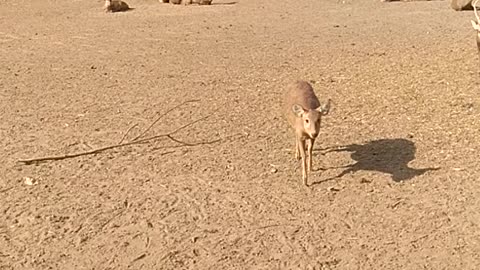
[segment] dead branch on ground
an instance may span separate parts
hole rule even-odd
[[[135,141],[146,134],[158,121],[172,111],[188,103],[198,102],[201,100],[188,100],[186,101],[181,103],[168,110],[162,114],[148,127],[141,133],[133,139],[131,140],[134,141]]]
[[[185,142],[174,138],[173,135],[184,129],[193,125],[210,117],[215,111],[211,114],[207,116],[197,119],[182,126],[170,132],[140,139],[144,135],[163,117],[170,112],[187,103],[197,102],[200,100],[188,100],[168,110],[157,118],[157,119],[142,132],[132,140],[128,142],[123,142],[128,133],[138,124],[134,125],[127,130],[118,144],[109,145],[104,147],[98,148],[88,151],[70,154],[52,156],[38,157],[40,158],[21,159],[16,162],[22,163],[26,165],[48,161],[52,161],[61,160],[83,156],[95,154],[109,150],[126,146],[143,143],[161,138],[166,138],[182,146],[194,146],[211,144],[219,142],[221,139],[203,142],[191,143]]]
[[[137,124],[135,124],[132,126],[127,130],[118,144],[124,143],[123,142],[127,136],[130,131],[137,126],[139,125]]]

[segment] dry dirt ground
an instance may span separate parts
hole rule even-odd
[[[175,6],[152,0],[130,0],[131,12],[104,14],[101,1],[48,1],[0,0],[0,269],[478,269],[480,262],[480,205],[479,138],[480,134],[479,61],[471,23],[472,11],[454,12],[446,1],[382,3],[376,0],[238,0],[234,2],[215,0],[212,6]],[[302,185],[299,163],[294,160],[293,135],[282,116],[279,103],[285,85],[298,78],[311,81],[321,100],[334,99],[333,111],[325,119],[315,152],[311,189]],[[184,101],[198,99],[166,114],[145,136],[160,135],[204,117],[208,117],[174,134],[173,138],[198,145],[185,146],[164,137],[87,156],[28,165],[16,162],[20,159],[80,152],[118,143],[129,128],[137,124],[126,136],[125,142],[139,135],[162,113]],[[28,176],[34,185],[24,184]]]

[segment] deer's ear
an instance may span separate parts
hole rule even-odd
[[[328,99],[327,103],[322,106],[317,108],[316,110],[320,112],[323,115],[328,115],[329,112],[331,108],[331,99]]]
[[[292,112],[293,112],[295,116],[300,117],[302,117],[305,112],[305,109],[299,105],[298,104],[294,104],[292,107]]]
[[[472,20],[471,21],[472,26],[475,30],[480,31],[480,27],[479,23],[476,22]]]

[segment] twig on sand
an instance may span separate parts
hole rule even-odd
[[[123,142],[125,137],[134,126],[130,127],[124,135],[120,143],[98,148],[88,151],[70,154],[50,156],[35,158],[21,159],[16,162],[22,163],[26,165],[47,161],[52,161],[61,160],[83,156],[95,154],[108,150],[127,146],[137,144],[143,143],[161,138],[166,138],[170,140],[183,146],[193,146],[211,144],[221,141],[221,139],[216,139],[216,140],[193,143],[186,142],[173,138],[173,135],[184,129],[193,125],[210,117],[213,113],[195,120],[184,125],[170,132],[140,139],[148,130],[152,128],[154,124],[158,122],[163,116],[182,105],[188,103],[192,102],[196,102],[198,100],[190,100],[182,103],[170,109],[166,112],[158,117],[149,127],[138,136],[137,136],[132,140],[128,142]]]
[[[125,133],[122,138],[119,142],[118,144],[124,143],[123,142],[130,131],[137,126],[139,125],[137,124],[135,124],[129,128]]]
[[[148,127],[141,133],[133,139],[131,140],[134,141],[135,141],[146,134],[159,120],[172,111],[178,108],[183,105],[189,103],[198,102],[201,100],[188,100],[186,101],[181,103],[168,110],[162,114]]]
[[[138,256],[134,259],[133,258],[132,263],[142,259],[146,257],[147,255],[148,254],[144,253]]]
[[[116,218],[123,214],[125,211],[125,209],[124,209],[120,211],[114,215],[105,222],[103,223],[101,227],[102,229],[102,230],[111,222]]]
[[[10,187],[0,190],[0,193],[3,193],[8,191],[14,188],[15,187]]]

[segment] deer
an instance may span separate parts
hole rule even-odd
[[[105,3],[104,8],[105,12],[121,12],[125,11],[130,10],[130,8],[126,2],[119,0],[105,0]]]
[[[303,184],[308,187],[308,172],[312,172],[312,152],[315,141],[319,134],[322,117],[328,114],[330,110],[331,99],[328,99],[325,105],[321,106],[320,102],[315,93],[311,84],[305,81],[299,80],[288,86],[284,95],[283,108],[285,117],[290,125],[294,129],[295,135],[295,159],[299,161],[301,157],[302,171],[302,176]]]
[[[477,32],[476,41],[479,55],[480,57],[480,18],[477,12],[477,4],[479,0],[475,0],[473,4],[472,4],[474,11],[475,16],[477,21],[471,20],[472,26],[476,31]]]

